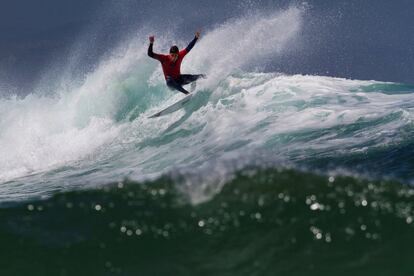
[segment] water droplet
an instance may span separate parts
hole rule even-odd
[[[355,233],[355,232],[352,228],[348,227],[345,229],[345,232],[349,235],[354,235]]]
[[[310,207],[310,209],[314,211],[319,209],[319,204],[317,203],[313,203]]]

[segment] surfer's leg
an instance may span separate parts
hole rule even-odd
[[[182,87],[178,82],[171,78],[167,78],[167,86],[172,89],[175,90],[177,90],[185,94],[189,94],[189,92]]]
[[[193,82],[199,79],[200,78],[205,78],[205,75],[203,74],[189,75],[191,74],[181,74],[179,80],[181,85],[185,85]]]

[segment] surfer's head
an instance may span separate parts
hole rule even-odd
[[[179,49],[176,45],[172,45],[174,46],[171,46],[170,50],[170,54],[178,54],[179,53]]]
[[[176,61],[178,57],[179,49],[176,45],[172,45],[174,46],[171,46],[170,50],[170,54],[174,62]]]

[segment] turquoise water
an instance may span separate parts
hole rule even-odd
[[[201,177],[203,185],[190,185],[196,199],[211,185],[213,190],[221,185],[215,183],[231,179],[234,170],[249,165],[308,168],[329,172],[338,170],[343,174],[378,178],[389,177],[408,183],[412,181],[412,144],[411,140],[414,99],[411,93],[382,93],[383,89],[394,90],[396,85],[371,81],[359,81],[316,76],[289,76],[270,73],[237,73],[212,86],[203,87],[202,83],[191,101],[183,109],[164,117],[148,119],[149,115],[181,98],[179,94],[173,95],[160,83],[141,90],[139,86],[133,90],[129,75],[111,90],[106,91],[108,98],[98,97],[84,88],[58,98],[39,98],[32,96],[21,100],[15,99],[3,100],[4,107],[8,104],[2,118],[1,150],[3,154],[0,176],[5,185],[1,186],[3,200],[10,201],[48,196],[56,192],[74,189],[96,187],[128,178],[140,181],[158,178],[166,173],[175,172],[187,175],[190,183],[194,177]],[[381,91],[359,92],[372,89],[373,85],[381,85]]]

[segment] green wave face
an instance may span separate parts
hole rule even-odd
[[[137,184],[126,181],[101,190],[69,192],[57,195],[45,201],[35,201],[19,206],[3,208],[0,212],[1,275],[213,275],[350,275],[388,275],[397,271],[405,276],[414,272],[414,266],[410,260],[413,253],[414,231],[412,224],[414,216],[413,188],[396,183],[363,181],[348,177],[326,177],[290,170],[251,170],[242,171],[217,194],[207,201],[193,206],[181,191],[184,187],[178,186],[166,177],[153,182]]]

